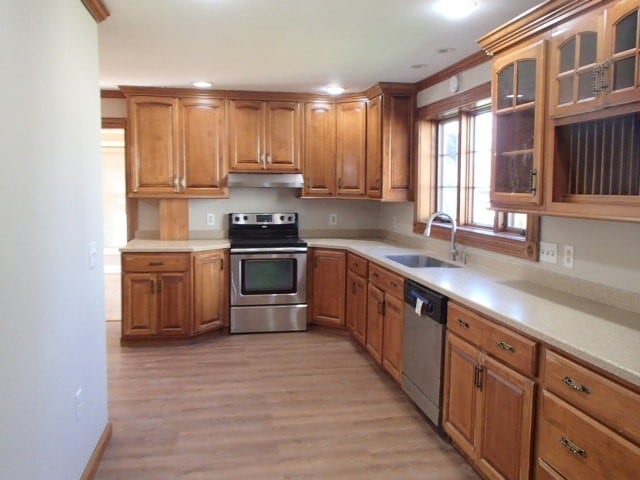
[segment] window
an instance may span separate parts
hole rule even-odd
[[[416,213],[416,232],[421,233],[427,218],[435,211],[442,211],[455,218],[459,226],[458,239],[460,243],[535,260],[537,256],[539,221],[537,216],[520,213],[495,211],[490,208],[490,202],[493,117],[489,95],[489,84],[476,88],[471,95],[467,93],[459,105],[454,104],[456,97],[420,109],[420,162],[418,170]],[[431,236],[449,239],[449,227],[445,221],[434,223]]]

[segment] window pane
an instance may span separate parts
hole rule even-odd
[[[513,64],[502,70],[498,75],[498,109],[508,108],[513,106],[514,86],[514,66]]]
[[[507,213],[507,228],[511,228],[520,229],[526,232],[527,222],[527,214],[517,213]]]
[[[615,34],[615,47],[614,52],[617,53],[636,48],[637,26],[637,20],[638,12],[636,10],[623,19],[616,25]]]
[[[516,103],[520,105],[532,102],[535,100],[536,81],[536,60],[524,60],[518,62],[518,83],[516,99]]]
[[[596,32],[585,32],[581,34],[579,65],[580,67],[590,65],[596,63],[597,55],[597,40],[598,40]]]
[[[470,154],[472,177],[472,184],[470,185],[471,199],[471,207],[470,218],[467,219],[467,223],[482,226],[492,227],[494,223],[495,212],[489,209],[490,192],[491,160],[492,151],[490,139],[492,135],[492,113],[489,111],[471,117],[472,124],[471,127],[473,133],[472,142],[472,150]]]
[[[437,210],[446,212],[454,218],[457,218],[458,192],[458,164],[459,122],[457,118],[439,122],[438,131],[438,161],[437,168],[438,172],[437,181]]]
[[[567,72],[573,70],[575,67],[575,59],[576,41],[574,37],[568,41],[560,47],[560,61],[559,72]]]

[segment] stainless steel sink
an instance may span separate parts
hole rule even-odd
[[[424,255],[411,254],[407,255],[387,255],[386,258],[411,268],[459,268],[459,266],[454,264],[448,263],[432,257]]]

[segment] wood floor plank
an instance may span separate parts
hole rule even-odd
[[[97,473],[97,480],[129,479],[286,480],[353,480],[402,479],[475,480],[479,478],[446,441],[437,435],[395,383],[379,369],[365,352],[347,337],[317,331],[289,333],[223,336],[193,345],[173,346],[119,347],[120,325],[110,322],[108,328],[109,408],[114,432]]]

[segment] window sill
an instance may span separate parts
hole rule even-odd
[[[529,240],[529,234],[526,238],[520,235],[507,232],[494,232],[466,226],[461,226],[457,228],[456,239],[456,243],[461,244],[494,252],[521,258],[532,261],[538,261],[538,243],[534,241]],[[450,241],[451,235],[451,227],[447,225],[433,223],[430,237],[448,241]],[[414,233],[422,234],[427,225],[421,221],[414,223]]]

